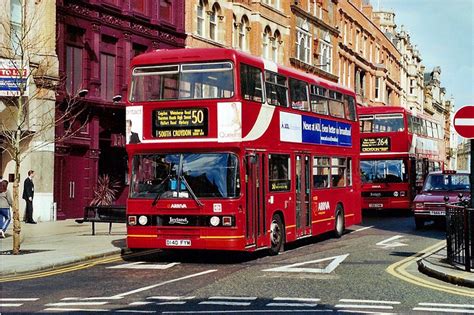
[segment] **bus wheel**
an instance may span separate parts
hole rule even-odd
[[[423,229],[424,227],[424,223],[425,223],[424,219],[416,217],[415,218],[415,226],[417,230]]]
[[[334,235],[336,238],[340,238],[342,236],[345,229],[344,224],[345,226],[344,219],[344,211],[341,205],[338,205],[336,208],[335,224]]]
[[[270,234],[271,246],[269,250],[270,255],[277,255],[280,251],[282,247],[284,238],[284,229],[281,217],[277,214],[275,214],[272,219],[272,221],[270,227]]]

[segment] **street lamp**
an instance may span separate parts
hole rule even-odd
[[[82,89],[78,91],[77,95],[82,98],[83,97],[85,97],[88,93],[89,92],[88,89]]]

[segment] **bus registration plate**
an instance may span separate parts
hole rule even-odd
[[[191,240],[177,240],[167,239],[166,242],[166,246],[191,246]]]
[[[369,206],[369,208],[383,208],[383,204],[381,203],[370,203]]]
[[[443,216],[445,215],[445,211],[430,211],[430,215],[439,216]]]

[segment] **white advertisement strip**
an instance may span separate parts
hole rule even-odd
[[[302,122],[301,115],[283,112],[280,112],[280,137],[281,141],[295,142],[300,143],[302,142]]]
[[[239,102],[223,102],[218,104],[218,142],[234,142],[242,140],[242,104]]]

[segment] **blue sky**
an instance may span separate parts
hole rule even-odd
[[[431,71],[436,66],[441,66],[441,85],[446,88],[446,97],[454,96],[456,108],[469,104],[474,104],[474,0],[370,0],[376,11],[379,5],[381,10],[389,10],[395,12],[395,21],[399,29],[401,25],[409,32],[412,44],[417,45],[427,71]]]

